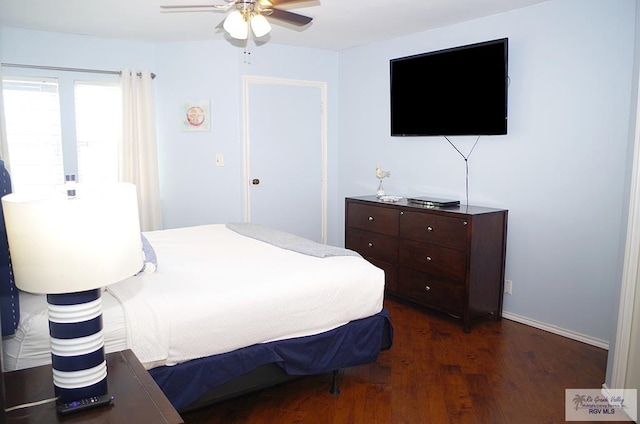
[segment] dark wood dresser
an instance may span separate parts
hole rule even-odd
[[[356,251],[386,272],[386,293],[461,318],[465,333],[470,331],[471,320],[490,314],[496,320],[501,318],[505,267],[508,210],[464,205],[458,207],[436,208],[412,204],[403,199],[394,203],[381,201],[374,196],[346,198],[345,209],[345,247]]]

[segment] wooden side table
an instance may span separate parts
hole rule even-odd
[[[56,403],[52,402],[11,411],[6,414],[7,424],[92,423],[185,424],[183,420],[131,350],[106,354],[108,374],[109,394],[114,396],[113,402],[108,405],[63,416],[56,413]],[[6,409],[17,405],[34,402],[54,397],[54,391],[51,366],[47,365],[5,373]]]

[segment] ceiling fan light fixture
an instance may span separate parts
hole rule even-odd
[[[257,38],[263,37],[268,34],[271,30],[271,26],[265,17],[259,14],[257,14],[252,16],[250,22],[253,32]]]
[[[279,21],[283,21],[301,28],[309,24],[313,18],[288,11],[277,7],[278,5],[301,0],[223,0],[228,4],[196,5],[160,5],[161,9],[185,9],[181,11],[196,11],[201,12],[210,9],[227,11],[233,9],[225,18],[222,25],[225,31],[230,37],[241,40],[248,40],[251,31],[257,38],[261,38],[270,33],[272,28],[266,17],[273,18]]]
[[[224,21],[223,26],[224,30],[228,33],[235,38],[234,33],[242,34],[247,32],[247,25],[241,12],[235,10],[229,13]]]

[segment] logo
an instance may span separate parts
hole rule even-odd
[[[565,389],[565,421],[637,421],[637,389]]]

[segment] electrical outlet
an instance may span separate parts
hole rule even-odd
[[[510,280],[505,280],[504,289],[504,293],[510,295],[512,294],[512,286],[513,282]]]

